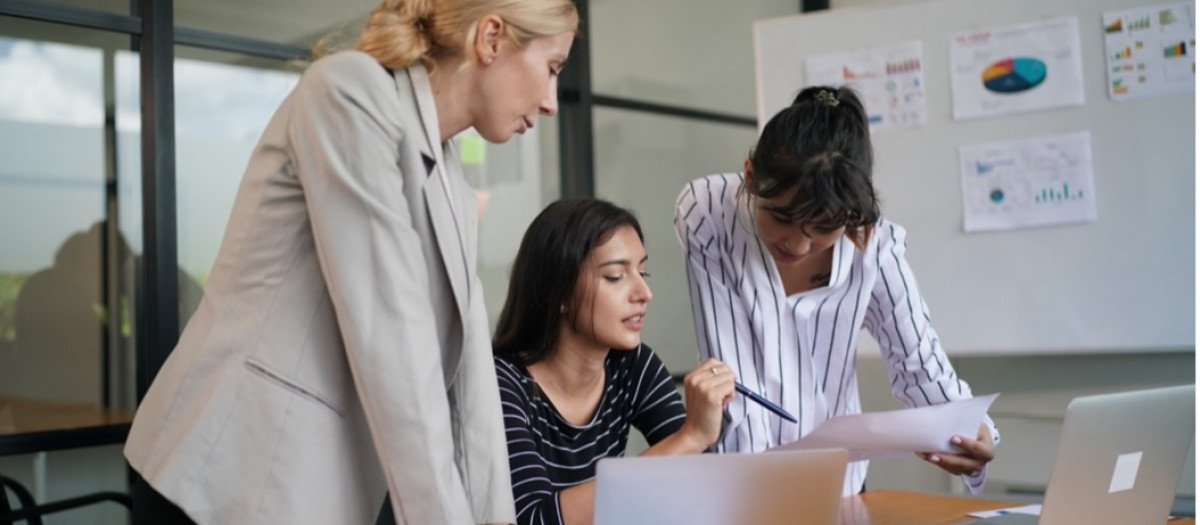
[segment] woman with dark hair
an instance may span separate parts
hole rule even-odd
[[[832,417],[861,412],[855,366],[860,331],[865,327],[879,344],[888,368],[893,396],[910,408],[972,397],[969,386],[956,375],[941,346],[905,256],[905,229],[882,218],[872,179],[873,157],[866,113],[857,95],[850,88],[812,87],[799,92],[792,105],[779,112],[765,126],[741,173],[713,175],[690,182],[678,197],[674,226],[684,251],[700,356],[724,360],[754,389],[799,418],[799,425],[785,421],[759,406],[736,397],[729,407],[730,421],[717,448],[722,451],[759,451],[797,440]],[[953,436],[957,454],[918,453],[950,473],[963,475],[972,492],[982,487],[985,471],[1000,437],[990,419],[984,420],[975,436]],[[867,466],[863,461],[849,464],[843,492],[854,495],[863,489]]]
[[[640,330],[652,295],[646,280],[648,260],[639,223],[631,213],[602,200],[574,199],[555,202],[540,213],[527,230],[515,260],[506,301],[501,314],[493,344],[508,444],[513,489],[519,524],[562,523],[568,525],[592,523],[595,467],[599,459],[624,455],[630,425],[641,431],[650,445],[643,455],[700,453],[718,440],[724,406],[733,398],[735,376],[722,362],[708,358],[685,377],[686,408],[660,359],[640,340]]]

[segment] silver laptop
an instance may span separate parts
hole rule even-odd
[[[670,523],[686,523],[690,525],[764,525],[781,524],[836,525],[838,517],[843,480],[849,455],[845,449],[822,449],[818,450],[768,452],[755,454],[710,454],[603,459],[597,465],[594,525],[658,525]]]
[[[1074,398],[1069,405],[1040,516],[1012,514],[971,522],[973,525],[1163,525],[1167,521],[1188,451],[1195,433],[1195,385],[1172,387]]]

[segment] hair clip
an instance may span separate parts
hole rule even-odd
[[[835,107],[839,105],[839,101],[836,97],[833,92],[826,90],[820,90],[816,95],[816,100],[826,105],[831,107]]]

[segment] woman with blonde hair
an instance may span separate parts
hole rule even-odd
[[[481,285],[475,272],[477,220],[474,194],[462,177],[453,135],[473,126],[486,141],[503,142],[533,127],[538,116],[556,114],[557,80],[575,35],[579,18],[570,0],[386,0],[371,13],[356,49],[318,57],[274,115],[252,155],[201,304],[139,407],[124,453],[141,478],[134,486],[134,523],[263,524],[372,524],[388,494],[397,522],[420,524],[510,523],[515,520],[504,433]]]

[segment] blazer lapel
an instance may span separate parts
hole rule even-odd
[[[455,195],[460,191],[454,177],[459,176],[458,162],[448,162],[446,157],[454,154],[453,148],[442,148],[433,95],[426,70],[419,64],[402,71],[404,75],[396,75],[397,83],[407,78],[415,98],[425,140],[420,144],[422,153],[435,161],[435,165],[424,188],[425,201],[438,247],[445,266],[464,328],[470,296],[470,266],[461,219],[467,211],[462,200]]]

